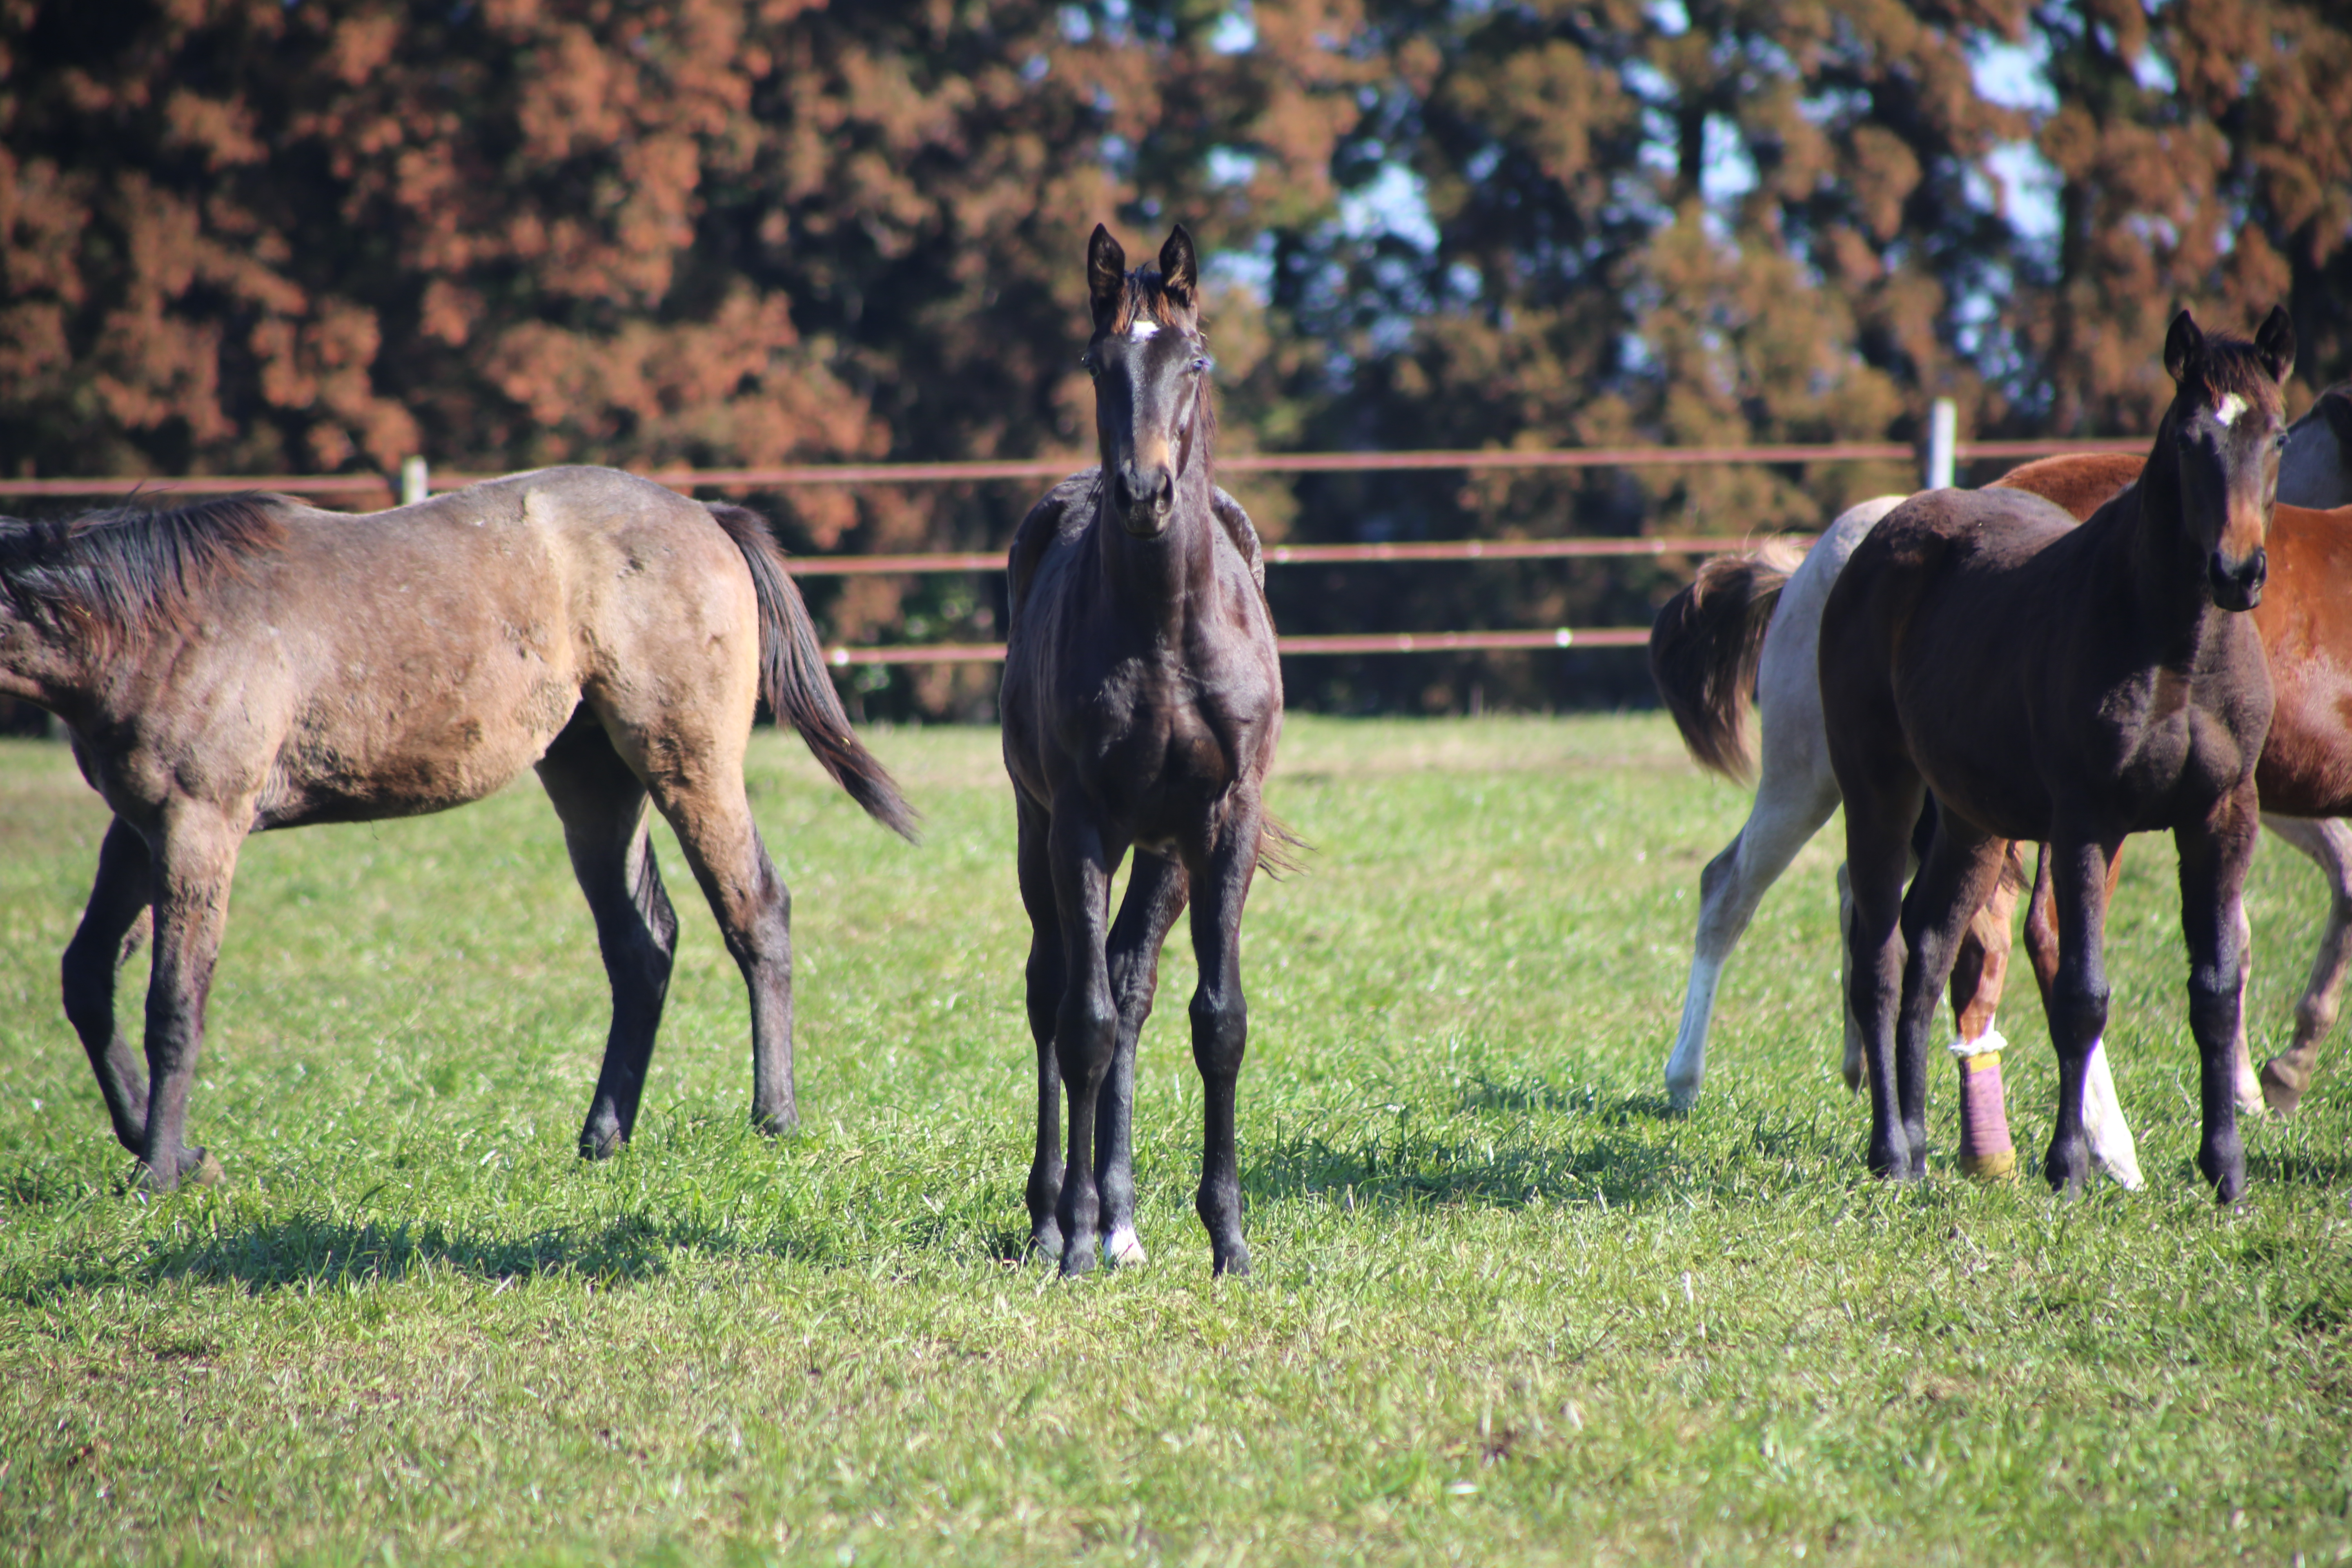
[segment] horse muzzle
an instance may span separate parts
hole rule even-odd
[[[2209,578],[2216,605],[2223,610],[2236,612],[2248,611],[2259,605],[2267,574],[2267,551],[2259,546],[2241,561],[2231,563],[2222,552],[2216,550],[2209,559]]]
[[[1173,511],[1173,476],[1164,465],[1143,468],[1130,463],[1120,465],[1114,475],[1111,499],[1123,527],[1130,535],[1142,539],[1155,539],[1166,530]]]

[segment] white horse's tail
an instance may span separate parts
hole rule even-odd
[[[1752,552],[1715,556],[1703,563],[1693,583],[1670,599],[1659,613],[1647,644],[1654,683],[1694,760],[1707,769],[1743,783],[1754,770],[1747,735],[1747,711],[1754,690],[1766,631],[1788,579],[1802,558],[1802,551],[1784,542],[1769,541]]]

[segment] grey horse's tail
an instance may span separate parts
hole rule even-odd
[[[1648,646],[1653,679],[1693,758],[1703,767],[1737,781],[1746,781],[1754,769],[1747,737],[1747,710],[1755,687],[1765,634],[1782,590],[1803,554],[1794,545],[1769,541],[1753,552],[1716,556],[1703,563],[1693,583],[1666,602],[1654,625]]]
[[[873,817],[911,841],[918,840],[917,817],[887,769],[857,741],[833,686],[811,616],[765,518],[745,507],[706,502],[711,514],[740,549],[751,574],[761,615],[761,692],[780,721],[790,722],[827,773]]]

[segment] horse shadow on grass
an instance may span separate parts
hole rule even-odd
[[[1474,1075],[1457,1082],[1448,1113],[1436,1122],[1423,1121],[1408,1106],[1391,1107],[1392,1122],[1352,1114],[1344,1131],[1317,1124],[1281,1129],[1263,1157],[1245,1169],[1244,1182],[1258,1201],[1335,1201],[1349,1206],[1480,1205],[1505,1208],[1562,1204],[1628,1208],[1697,1195],[1733,1202],[1751,1200],[1773,1186],[1817,1180],[1822,1170],[1860,1163],[1854,1130],[1835,1107],[1818,1107],[1803,1120],[1759,1112],[1743,1132],[1693,1136],[1689,1121],[1669,1116],[1662,1094],[1611,1094],[1593,1085],[1561,1086],[1544,1079],[1500,1079]]]

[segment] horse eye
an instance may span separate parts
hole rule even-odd
[[[1213,369],[1213,361],[1206,356],[1194,357],[1188,369],[1196,374],[1204,374]]]
[[[1088,351],[1079,356],[1077,363],[1090,376],[1099,376],[1099,366],[1092,352]]]

